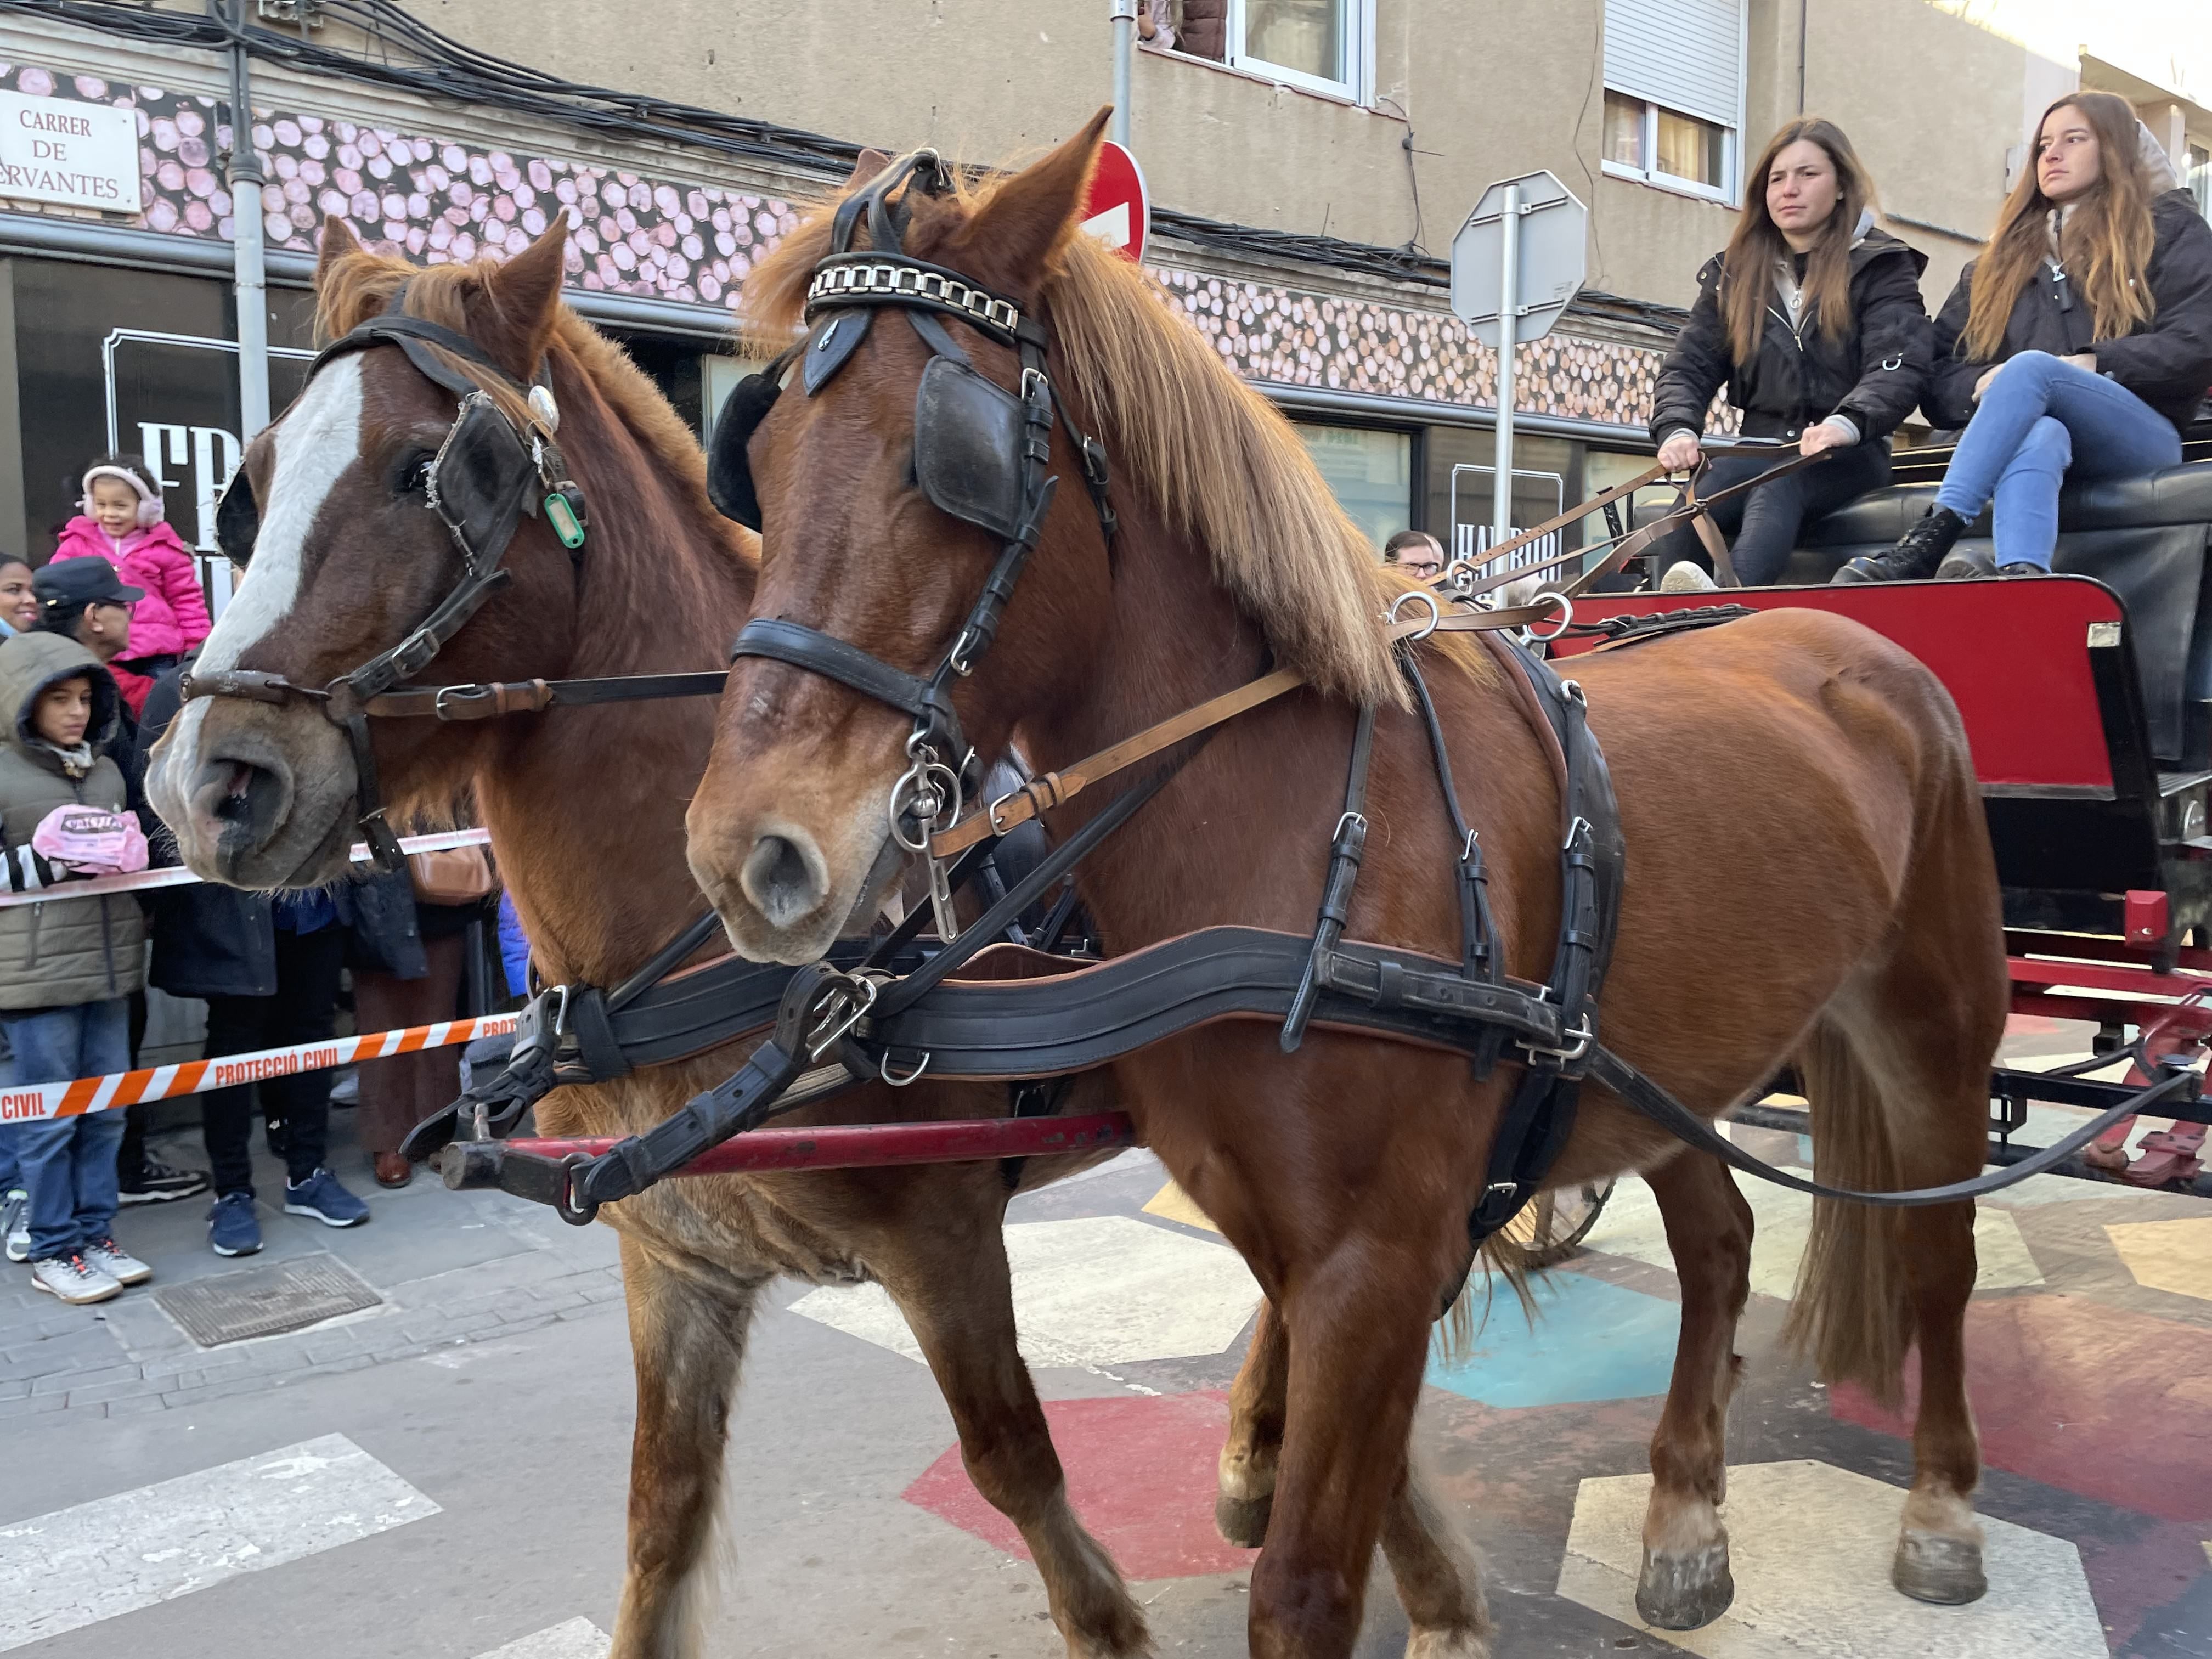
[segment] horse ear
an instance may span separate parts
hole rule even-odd
[[[523,250],[491,271],[483,280],[484,315],[471,318],[472,331],[518,379],[527,380],[535,371],[552,331],[564,280],[568,217],[557,214],[545,231]]]
[[[322,289],[337,262],[348,255],[361,252],[362,247],[344,219],[327,214],[323,222],[319,250],[313,283],[319,290]]]
[[[856,160],[853,173],[845,184],[844,190],[847,194],[862,188],[891,163],[893,157],[885,151],[872,148],[864,148]]]
[[[1019,279],[1011,286],[1028,286],[1036,272],[1048,266],[1057,251],[1075,231],[1097,159],[1099,141],[1113,110],[1106,105],[1079,131],[1047,155],[1004,181],[986,199],[959,234],[959,240],[976,262]]]

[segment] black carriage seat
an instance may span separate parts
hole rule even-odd
[[[2185,453],[2205,457],[2140,477],[2068,484],[2062,492],[2056,569],[2100,580],[2119,594],[2126,607],[2152,752],[2164,769],[2195,771],[2212,767],[2212,587],[2205,570],[2212,530],[2212,445],[2192,441]],[[1899,453],[1899,470],[1923,478],[1869,494],[1808,527],[1784,575],[1788,584],[1824,584],[1847,559],[1895,542],[1932,504],[1944,452]],[[1989,514],[1983,514],[1961,545],[1990,536]]]

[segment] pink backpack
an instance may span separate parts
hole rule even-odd
[[[64,805],[52,811],[34,830],[30,845],[59,875],[106,876],[143,871],[149,864],[149,848],[135,815],[89,806]]]

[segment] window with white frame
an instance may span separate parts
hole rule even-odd
[[[1746,0],[1605,0],[1602,165],[1606,173],[1732,203],[1738,196],[1744,104]]]
[[[1369,96],[1375,0],[1218,0],[1204,7],[1206,18],[1185,17],[1185,0],[1148,0],[1148,9],[1168,22],[1176,35],[1175,49],[1188,55],[1213,56],[1212,41],[1219,40],[1220,60],[1234,67],[1304,88],[1364,102]]]

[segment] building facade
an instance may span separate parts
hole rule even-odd
[[[1487,535],[1497,362],[1449,313],[1440,255],[1487,182],[1547,167],[1591,207],[1586,293],[1518,362],[1515,519],[1530,524],[1648,465],[1650,386],[1698,264],[1724,241],[1765,134],[1802,109],[1841,121],[1877,176],[1890,229],[1929,252],[1929,296],[1936,303],[1988,227],[2037,111],[2081,82],[2124,92],[2204,191],[2212,118],[2176,88],[2097,57],[2063,62],[1927,0],[1147,0],[1165,30],[1135,56],[1132,138],[1159,214],[1146,262],[1229,364],[1291,413],[1344,504],[1376,540],[1413,524],[1468,552]],[[317,0],[249,0],[264,32],[252,61],[252,144],[264,174],[272,407],[292,395],[312,343],[311,262],[325,215],[425,262],[504,256],[568,213],[573,300],[627,344],[702,434],[752,355],[731,324],[750,264],[844,172],[852,144],[936,147],[975,162],[1019,160],[1063,137],[1104,101],[1112,69],[1108,0],[666,0],[650,17],[597,0],[482,0],[420,10],[451,42],[380,0],[325,14]],[[166,481],[179,532],[212,554],[214,498],[240,448],[231,242],[229,55],[198,9],[105,8],[95,27],[20,1],[0,9],[0,550],[46,556],[87,458],[109,447],[143,455]],[[548,82],[526,96],[471,79],[465,47],[594,85]]]

